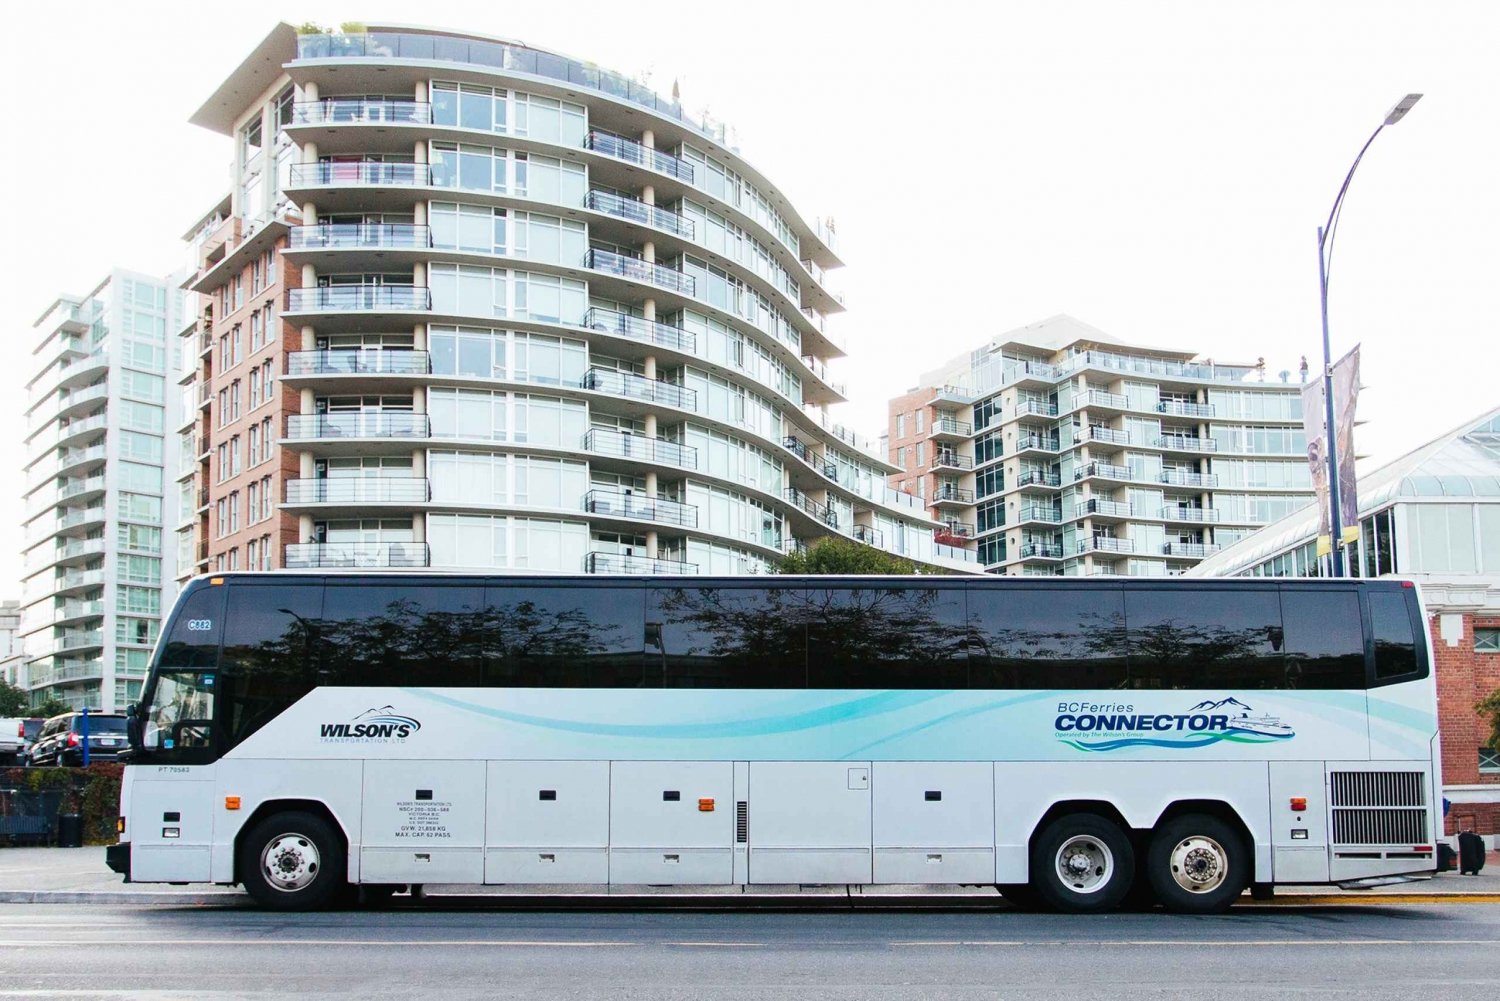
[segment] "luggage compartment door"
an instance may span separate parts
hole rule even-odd
[[[609,790],[609,763],[601,761],[490,761],[487,773],[485,883],[603,884],[608,882]]]
[[[749,767],[748,808],[748,878],[751,883],[830,884],[850,883],[863,884],[872,882],[871,823],[871,767],[869,762],[750,762]]]
[[[485,814],[485,761],[436,760],[432,761],[366,761],[364,767],[360,882],[367,883],[482,883],[484,878],[483,849]]]
[[[732,851],[735,837],[733,762],[673,762],[617,761],[611,764],[609,883],[615,884],[683,885],[733,883]]]
[[[874,875],[875,883],[994,883],[994,769],[990,762],[878,762],[873,765]]]

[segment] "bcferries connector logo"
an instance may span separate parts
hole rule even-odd
[[[1255,715],[1252,707],[1232,697],[1203,701],[1182,713],[1151,713],[1139,711],[1134,704],[1060,702],[1053,727],[1059,740],[1081,751],[1110,751],[1133,747],[1196,748],[1226,741],[1241,743],[1269,743],[1294,737],[1294,728],[1267,714]]]
[[[324,723],[320,725],[320,741],[325,742],[343,742],[386,743],[403,741],[421,728],[420,722],[409,716],[397,714],[391,705],[369,709],[345,723]]]

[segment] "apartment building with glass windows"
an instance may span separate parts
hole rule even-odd
[[[167,391],[167,374],[173,371],[180,295],[172,281],[116,269],[87,296],[58,298],[36,322],[26,409],[25,542],[21,627],[26,683],[36,704],[52,697],[74,707],[114,710],[136,698],[163,613],[175,594],[175,549],[163,537],[168,454],[165,437],[177,422],[178,396]]]
[[[1058,316],[1003,335],[923,376],[918,386],[889,402],[887,439],[894,489],[919,499],[939,523],[938,542],[971,549],[986,571],[1015,575],[1175,575],[1269,522],[1306,504],[1312,494],[1301,421],[1300,388],[1286,371],[1267,381],[1262,366],[1216,364],[1189,352],[1130,346],[1069,316]]]
[[[1494,408],[1357,480],[1359,538],[1346,546],[1345,564],[1354,577],[1398,576],[1420,582],[1435,654],[1445,798],[1452,804],[1447,816],[1447,833],[1474,829],[1495,841],[1500,834],[1500,751],[1484,745],[1489,723],[1476,710],[1474,704],[1500,688],[1500,408]],[[1319,577],[1330,574],[1330,557],[1317,555],[1318,506],[1309,504],[1193,567],[1190,576]]]
[[[550,53],[489,38],[410,28],[302,36],[280,25],[220,87],[192,120],[234,139],[234,186],[227,203],[204,219],[206,256],[191,289],[205,297],[200,373],[199,566],[413,567],[679,574],[757,572],[771,559],[823,535],[840,535],[930,564],[973,569],[973,554],[937,545],[922,505],[886,487],[890,466],[873,446],[829,419],[827,407],[845,398],[825,364],[844,353],[826,320],[844,307],[825,276],[840,263],[829,228],[808,220],[710,124],[629,79]]]

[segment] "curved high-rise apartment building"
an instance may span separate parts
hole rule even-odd
[[[835,533],[927,563],[973,566],[971,554],[936,546],[921,503],[887,488],[888,462],[826,415],[844,396],[825,364],[844,353],[824,319],[843,308],[824,275],[840,264],[828,229],[808,220],[715,129],[631,80],[552,53],[482,37],[409,29],[298,36],[282,25],[224,84],[193,120],[236,137],[235,191],[193,289],[209,297],[201,400],[230,412],[205,418],[202,433],[235,441],[223,455],[213,439],[204,448],[200,567],[419,566],[578,572],[747,573],[808,540]],[[274,532],[227,520],[253,505],[260,524],[277,504]],[[263,297],[260,341],[234,348],[249,322]],[[225,294],[254,268],[259,268],[258,293]]]

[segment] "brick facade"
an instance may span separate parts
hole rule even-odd
[[[1468,829],[1485,834],[1500,833],[1500,772],[1480,772],[1478,764],[1479,750],[1489,731],[1489,724],[1475,709],[1475,703],[1500,687],[1500,654],[1475,652],[1473,631],[1477,628],[1500,628],[1500,617],[1453,612],[1463,620],[1462,638],[1452,646],[1441,636],[1439,616],[1433,616],[1430,626],[1436,663],[1443,779],[1445,786],[1493,786],[1494,801],[1486,803],[1453,802],[1446,821],[1446,834]]]
[[[933,411],[932,403],[938,393],[932,387],[923,387],[892,399],[888,402],[888,460],[902,467],[900,471],[889,475],[888,482],[892,489],[925,498],[930,497],[934,486],[931,470],[934,445],[930,440]],[[921,461],[917,461],[919,444],[921,448]],[[922,414],[918,431],[918,413]]]

